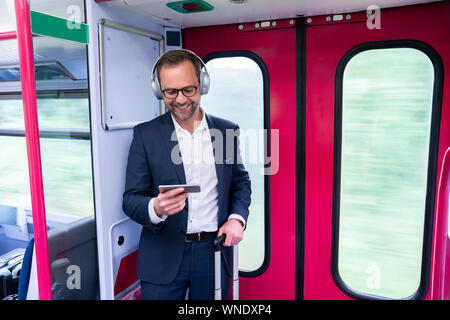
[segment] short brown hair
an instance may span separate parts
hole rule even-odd
[[[159,82],[160,80],[160,71],[163,65],[177,65],[181,63],[186,60],[191,61],[194,65],[196,72],[197,77],[200,81],[200,72],[202,68],[202,64],[196,56],[190,52],[185,50],[170,50],[162,55],[159,59],[156,65],[157,75]]]

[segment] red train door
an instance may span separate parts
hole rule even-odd
[[[295,247],[296,219],[295,215],[296,197],[295,175],[296,171],[296,47],[296,19],[209,27],[190,28],[183,31],[183,47],[192,50],[209,62],[212,57],[231,57],[242,56],[249,57],[257,63],[261,69],[264,81],[264,101],[256,112],[264,113],[265,130],[269,129],[275,135],[271,135],[271,175],[266,174],[262,180],[260,175],[252,180],[253,204],[260,207],[253,212],[251,207],[250,216],[264,215],[265,219],[256,226],[250,222],[243,239],[252,237],[250,229],[254,227],[262,231],[263,237],[256,244],[265,242],[263,263],[250,272],[241,272],[240,283],[240,299],[295,299]],[[242,97],[239,102],[226,108],[235,109],[236,121],[239,125],[256,115],[252,114],[245,115],[246,109],[252,107]],[[240,79],[235,78],[235,84],[219,89],[224,97],[231,94]],[[225,75],[227,68],[217,74],[211,74],[211,87],[218,76]],[[206,102],[204,106],[206,112],[213,112]],[[241,251],[241,261],[248,256]],[[258,180],[264,181],[258,188]]]
[[[305,248],[304,299],[389,298],[442,299],[446,294],[443,284],[445,277],[442,271],[447,243],[447,211],[439,205],[439,178],[442,172],[447,172],[444,154],[450,144],[450,83],[442,81],[449,78],[450,60],[450,4],[447,2],[383,10],[372,10],[368,19],[366,13],[334,16],[320,16],[307,19],[306,64],[306,151],[305,184]]]

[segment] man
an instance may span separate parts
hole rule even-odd
[[[184,299],[188,287],[190,299],[212,299],[214,295],[214,263],[213,240],[218,236],[226,234],[222,256],[222,280],[223,296],[228,297],[232,262],[232,245],[238,244],[243,238],[243,233],[247,219],[251,192],[249,176],[240,160],[237,134],[227,136],[227,130],[237,130],[238,126],[228,121],[206,114],[200,106],[200,94],[208,92],[209,80],[201,69],[203,62],[194,54],[186,50],[172,50],[164,54],[155,65],[154,90],[157,97],[162,98],[169,112],[154,119],[136,126],[129,153],[123,202],[123,210],[133,220],[143,225],[138,253],[137,272],[141,282],[142,299]],[[181,188],[159,193],[158,185],[183,184],[199,184],[202,192],[189,195]],[[215,144],[212,140],[223,139],[223,143]],[[228,159],[231,153],[234,159]]]

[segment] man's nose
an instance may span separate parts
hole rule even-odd
[[[187,99],[182,92],[183,91],[179,91],[177,96],[176,99],[176,103],[181,104],[181,105],[185,103],[187,100]]]

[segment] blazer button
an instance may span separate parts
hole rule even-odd
[[[186,210],[187,212],[188,208],[186,205],[185,205],[183,209],[184,210]]]

